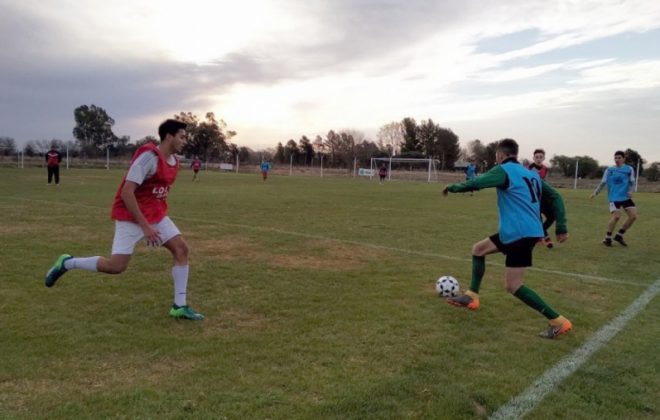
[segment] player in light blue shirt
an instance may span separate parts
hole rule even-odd
[[[475,164],[474,163],[474,159],[470,158],[467,166],[465,170],[466,174],[466,181],[473,180],[476,176],[477,168]]]
[[[618,242],[623,246],[627,246],[623,236],[625,232],[629,229],[637,218],[637,210],[635,204],[632,199],[632,194],[634,190],[635,176],[633,167],[625,164],[625,155],[623,151],[616,151],[614,157],[615,165],[607,168],[600,183],[589,198],[593,199],[601,191],[604,186],[607,186],[609,206],[611,217],[608,223],[608,228],[605,239],[601,242],[607,246],[612,246],[612,239]],[[621,211],[622,207],[627,214],[627,218],[623,225],[614,238],[612,238],[612,234],[621,216]]]
[[[512,138],[499,141],[496,151],[496,159],[499,164],[484,174],[462,183],[449,185],[443,190],[443,194],[465,192],[493,187],[497,188],[497,197],[499,213],[499,232],[474,244],[472,250],[472,277],[469,290],[463,295],[446,299],[449,304],[473,310],[480,308],[479,293],[480,285],[485,273],[485,255],[501,252],[506,255],[505,264],[505,283],[507,291],[531,308],[536,310],[546,317],[551,325],[539,334],[543,337],[551,339],[566,333],[572,329],[572,322],[554,310],[532,289],[523,284],[524,268],[532,265],[532,252],[538,239],[544,236],[540,215],[542,196],[550,187],[541,180],[538,173],[528,170],[517,161],[518,145]],[[562,221],[563,231],[556,236],[559,243],[564,242],[568,238],[563,210],[563,203],[558,193],[554,190],[554,194],[548,194]]]
[[[261,162],[260,167],[260,171],[262,175],[262,181],[265,182],[266,182],[268,175],[269,169],[270,171],[271,166],[269,162],[264,160],[264,161]]]

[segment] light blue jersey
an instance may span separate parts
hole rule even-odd
[[[506,162],[500,166],[507,174],[508,185],[506,189],[498,187],[497,191],[499,214],[499,235],[502,243],[507,244],[523,238],[544,237],[540,216],[541,188],[541,180],[538,174],[525,168],[517,162]]]
[[[260,170],[263,172],[268,172],[270,168],[270,164],[267,162],[262,162],[260,165]]]
[[[469,180],[475,178],[476,174],[476,165],[471,163],[466,167],[466,179]]]
[[[624,164],[620,167],[614,166],[608,167],[603,176],[601,183],[596,190],[595,195],[602,189],[603,185],[607,185],[608,193],[608,202],[615,202],[629,200],[629,192],[632,192],[635,180],[634,169],[629,165]]]

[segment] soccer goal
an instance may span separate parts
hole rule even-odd
[[[370,168],[371,172],[370,180],[374,178],[378,179],[378,173],[380,168],[384,165],[387,170],[387,180],[414,180],[430,182],[434,182],[438,181],[437,168],[441,166],[441,162],[437,159],[425,158],[401,158],[389,157],[387,158],[371,158]]]

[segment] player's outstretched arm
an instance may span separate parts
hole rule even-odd
[[[464,182],[448,185],[446,188],[449,192],[454,193],[467,192],[496,187],[504,187],[507,185],[508,181],[506,173],[500,166],[496,166],[487,172],[472,179]]]

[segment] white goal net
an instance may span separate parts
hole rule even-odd
[[[431,182],[438,182],[438,176],[437,168],[441,167],[441,163],[438,159],[422,158],[371,158],[371,162],[370,166],[371,172],[371,179],[379,179],[379,169],[384,166],[387,171],[387,180],[413,180]]]

